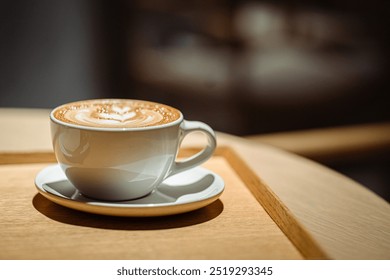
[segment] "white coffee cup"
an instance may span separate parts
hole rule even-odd
[[[75,109],[81,111],[84,106],[88,109],[89,103],[111,105],[116,102],[128,102],[130,105],[133,100],[105,99],[74,102],[57,107],[50,113],[52,139],[54,151],[58,162],[70,182],[84,195],[95,199],[115,201],[135,199],[149,194],[166,178],[199,165],[211,157],[216,147],[216,137],[214,131],[207,125],[201,122],[184,120],[181,112],[171,107],[162,104],[152,103],[157,107],[161,105],[164,110],[168,108],[172,109],[177,115],[174,119],[163,123],[137,127],[121,126],[121,122],[128,116],[132,116],[131,112],[124,113],[127,107],[120,107],[112,115],[99,111],[104,120],[96,126],[90,126],[75,118],[76,122],[64,120],[58,112]],[[200,131],[206,135],[208,142],[203,150],[193,156],[182,161],[177,161],[176,158],[182,141],[185,136],[194,131]],[[146,101],[135,101],[141,103],[150,104]],[[107,121],[107,126],[103,121]]]

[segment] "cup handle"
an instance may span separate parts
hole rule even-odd
[[[199,165],[209,159],[212,155],[216,148],[216,137],[215,133],[211,127],[204,123],[197,121],[189,121],[183,120],[180,126],[180,130],[179,149],[183,140],[188,134],[192,132],[199,131],[205,134],[207,138],[208,142],[205,148],[196,154],[184,160],[180,161],[175,161],[173,164],[167,177],[171,176],[189,169]]]

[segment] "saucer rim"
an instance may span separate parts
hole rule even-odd
[[[42,185],[37,182],[38,177],[43,175],[44,172],[50,172],[50,169],[60,168],[58,164],[52,164],[40,170],[34,179],[35,186],[39,193],[51,201],[62,206],[76,210],[96,214],[113,216],[142,217],[165,216],[183,213],[199,209],[212,203],[220,197],[225,188],[225,183],[219,175],[212,171],[203,167],[198,166],[193,168],[211,174],[217,178],[217,182],[212,184],[208,188],[215,184],[217,184],[213,187],[217,189],[217,193],[213,195],[187,201],[162,203],[158,205],[150,204],[125,204],[112,201],[98,201],[100,200],[84,202],[70,199],[71,198],[56,195],[45,190]]]

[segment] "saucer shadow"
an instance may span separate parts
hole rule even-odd
[[[47,199],[42,195],[38,193],[33,197],[32,204],[37,211],[49,218],[55,221],[67,224],[79,226],[105,229],[124,230],[157,230],[177,228],[190,226],[203,223],[211,220],[219,216],[222,212],[224,207],[222,202],[219,199],[207,206],[193,211],[181,214],[167,216],[139,218],[137,217],[127,217],[107,216],[88,213],[64,207],[53,202]]]

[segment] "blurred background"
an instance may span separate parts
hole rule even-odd
[[[40,1],[2,0],[0,11],[0,107],[52,108],[63,103],[88,98],[135,98],[167,103],[180,109],[187,119],[194,119],[206,122],[216,130],[241,136],[266,135],[275,133],[388,122],[390,118],[389,74],[389,34],[390,8],[387,0],[358,1],[346,0],[247,1],[243,0],[177,1],[150,0],[142,1],[110,1],[96,0]],[[313,158],[368,186],[389,201],[390,197],[390,148],[354,157]]]

